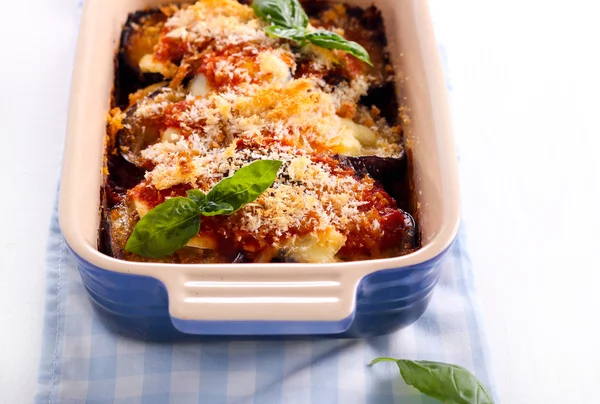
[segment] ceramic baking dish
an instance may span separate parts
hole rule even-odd
[[[414,183],[419,202],[419,223],[422,236],[422,248],[414,253],[397,258],[347,263],[323,264],[228,264],[208,265],[152,264],[121,261],[100,253],[97,248],[100,198],[106,119],[110,101],[114,70],[113,61],[122,27],[129,12],[168,2],[173,0],[87,0],[83,13],[73,79],[60,192],[59,219],[64,238],[78,261],[82,279],[94,306],[114,330],[139,337],[161,339],[187,335],[279,335],[283,334],[365,336],[387,333],[411,324],[425,311],[439,276],[440,267],[457,234],[459,223],[459,195],[456,158],[449,116],[445,83],[427,4],[424,0],[347,0],[350,5],[368,6],[373,2],[382,12],[393,62],[397,68],[400,100],[408,109],[411,122],[406,129],[407,148],[413,160]]]

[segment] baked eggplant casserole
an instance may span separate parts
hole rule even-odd
[[[415,251],[419,246],[409,160],[403,144],[403,126],[407,120],[398,104],[395,88],[395,71],[388,56],[381,14],[373,7],[365,9],[318,1],[278,0],[200,0],[194,4],[174,5],[131,13],[124,26],[115,65],[115,83],[108,121],[99,249],[108,255],[130,261],[179,263],[257,263],[280,262],[322,263],[395,257]]]

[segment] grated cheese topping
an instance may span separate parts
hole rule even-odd
[[[166,38],[177,39],[193,45],[201,45],[212,40],[217,48],[223,48],[233,44],[238,44],[250,42],[275,42],[264,33],[264,24],[255,15],[251,8],[241,4],[234,0],[202,0],[177,12],[169,19],[165,25],[168,31]]]

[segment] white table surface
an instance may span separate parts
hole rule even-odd
[[[589,0],[560,1],[510,0],[430,0],[438,36],[446,47],[451,77],[454,126],[460,149],[464,214],[497,384],[504,404],[600,403],[596,389],[600,376],[600,327],[596,325],[600,303],[600,158],[600,95],[600,27],[596,2]],[[3,56],[1,69],[3,144],[0,168],[2,227],[0,234],[0,325],[0,403],[30,403],[35,391],[43,316],[45,240],[54,201],[63,138],[77,23],[76,0],[30,0],[25,18],[20,2],[2,2],[5,19],[0,26]]]

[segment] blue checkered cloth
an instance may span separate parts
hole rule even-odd
[[[388,336],[356,340],[296,340],[151,343],[133,340],[111,333],[93,311],[78,272],[76,260],[68,250],[60,232],[55,211],[48,242],[47,261],[47,292],[43,346],[36,403],[117,403],[121,404],[254,403],[258,404],[357,403],[434,403],[438,401],[423,396],[416,390],[404,384],[395,365],[386,362],[369,368],[368,363],[375,358],[381,356],[442,361],[461,365],[471,370],[495,394],[488,370],[485,343],[475,296],[470,262],[466,252],[463,230],[447,260],[430,306],[424,315],[412,326]]]

